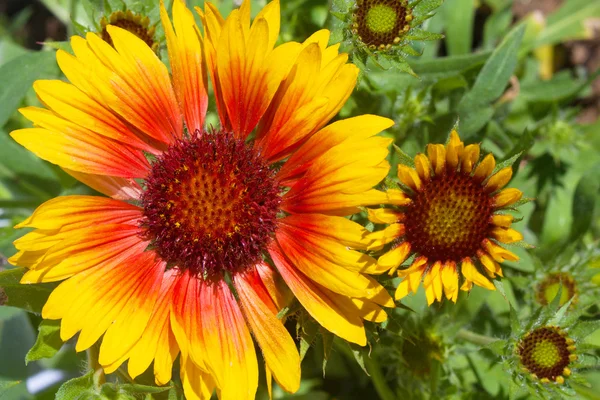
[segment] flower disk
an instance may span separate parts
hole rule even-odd
[[[111,14],[109,18],[103,17],[101,21],[101,35],[102,39],[111,45],[113,45],[112,39],[106,28],[108,24],[117,26],[130,32],[142,40],[155,51],[158,49],[158,42],[154,40],[155,27],[149,27],[149,18],[134,14],[129,9],[126,12],[118,11]]]
[[[406,1],[396,0],[359,0],[353,15],[353,21],[352,28],[353,34],[357,35],[359,40],[373,49],[377,48],[381,49],[385,49],[400,42],[400,37],[410,29],[410,22],[412,18],[411,12],[407,5]]]
[[[485,192],[481,185],[477,184],[468,176],[452,172],[444,176],[436,176],[422,186],[421,190],[416,193],[411,204],[407,206],[404,223],[406,240],[412,244],[412,250],[424,255],[431,261],[461,260],[476,253],[484,239],[489,235],[490,227],[489,223],[493,210],[490,198]]]
[[[564,376],[570,375],[570,370],[568,366],[575,356],[571,353],[574,348],[571,340],[567,338],[563,332],[554,326],[545,326],[536,329],[526,334],[517,344],[517,350],[521,363],[534,377],[543,381],[555,381],[560,383],[564,382]]]
[[[243,269],[259,261],[275,230],[280,201],[280,188],[274,178],[274,173],[251,146],[230,134],[222,133],[195,134],[190,140],[181,140],[172,145],[153,165],[142,200],[145,218],[142,223],[158,254],[169,264],[192,270],[196,274],[210,275]]]

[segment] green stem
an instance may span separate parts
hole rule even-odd
[[[374,358],[368,356],[364,357],[365,365],[371,376],[372,381],[379,396],[381,400],[395,400],[396,396],[395,395],[387,383],[384,377],[380,367],[378,363]]]
[[[499,339],[475,333],[471,331],[465,329],[461,329],[457,334],[457,338],[462,339],[475,344],[482,346],[486,346]]]
[[[87,355],[88,367],[94,371],[94,382],[98,387],[106,382],[106,378],[102,367],[99,362],[99,344],[95,344],[87,350]]]

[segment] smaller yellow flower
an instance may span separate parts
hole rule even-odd
[[[571,375],[571,370],[569,366],[572,362],[578,360],[575,351],[574,341],[566,336],[565,332],[557,327],[553,326],[542,326],[524,335],[517,344],[516,352],[519,357],[520,362],[524,371],[530,373],[532,378],[543,383],[548,383],[551,381],[561,384],[565,382],[565,378]]]
[[[391,48],[392,45],[400,43],[401,39],[410,29],[410,23],[413,18],[411,10],[408,5],[406,0],[358,0],[356,7],[352,15],[352,33],[363,43],[373,50],[378,49],[382,50]]]
[[[522,192],[514,188],[502,189],[512,178],[512,167],[505,167],[494,173],[496,163],[492,153],[480,159],[480,148],[478,144],[464,145],[457,132],[452,130],[448,145],[428,144],[427,155],[419,154],[414,158],[414,168],[404,165],[398,166],[398,176],[402,186],[402,190],[392,189],[388,191],[389,204],[393,207],[369,210],[369,218],[373,223],[390,224],[386,229],[372,234],[375,240],[374,250],[391,243],[391,250],[380,257],[378,262],[381,270],[388,270],[391,275],[413,254],[415,258],[409,268],[398,271],[398,276],[403,278],[396,291],[396,299],[401,299],[411,292],[415,293],[423,279],[428,304],[442,300],[442,295],[456,303],[459,286],[459,267],[464,279],[460,289],[469,291],[474,284],[492,290],[496,289],[489,279],[502,275],[500,263],[506,260],[516,261],[519,257],[500,244],[518,242],[523,239],[522,234],[511,228],[513,216],[501,212],[521,199]]]

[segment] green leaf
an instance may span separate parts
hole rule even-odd
[[[446,26],[446,44],[448,52],[451,56],[465,54],[469,53],[471,49],[472,41],[475,2],[472,0],[446,0],[442,8],[445,12]]]
[[[365,357],[369,357],[367,356],[365,348],[360,346],[356,344],[347,342],[348,345],[355,359],[363,371],[364,371],[369,377],[370,375],[365,365]]]
[[[107,397],[99,395],[98,389],[94,381],[94,371],[89,371],[88,373],[80,377],[72,379],[63,384],[58,390],[55,397],[55,400],[69,400],[100,399],[104,400]]]
[[[48,63],[54,63],[54,52],[33,52],[21,56],[5,64],[0,67],[0,74],[3,83],[0,86],[0,104],[3,104],[0,108],[0,127],[4,126],[14,111],[19,105],[34,82],[47,68]]]
[[[63,344],[63,342],[60,336],[60,321],[56,320],[43,320],[40,324],[38,328],[39,333],[36,341],[33,347],[30,349],[25,358],[26,363],[44,358],[51,358],[59,351]]]
[[[600,189],[600,164],[597,164],[584,174],[577,185],[573,197],[572,213],[573,221],[571,226],[570,239],[572,242],[582,236],[590,227],[593,221],[592,217],[595,209],[596,202]]]
[[[527,153],[531,149],[534,144],[534,134],[530,131],[526,129],[521,136],[517,139],[515,144],[513,148],[505,155],[504,160],[513,160],[511,164],[513,171],[513,176],[515,176],[519,169],[521,160]]]
[[[58,285],[54,283],[30,284],[21,284],[19,283],[24,273],[24,268],[16,268],[0,272],[0,286],[4,291],[6,298],[5,305],[11,306],[23,309],[30,312],[41,313],[42,308],[51,292]]]
[[[301,360],[303,360],[308,350],[313,343],[319,331],[319,325],[306,313],[302,313],[299,317],[297,325],[297,333],[300,338],[300,356]]]
[[[330,332],[321,327],[320,332],[322,336],[323,344],[323,352],[324,350],[322,368],[323,372],[323,376],[325,377],[327,362],[328,362],[333,344],[334,335]]]
[[[524,31],[525,25],[521,24],[512,30],[494,51],[484,65],[470,91],[463,97],[458,106],[458,112],[460,117],[461,135],[465,138],[471,136],[489,120],[495,111],[489,105],[502,94],[517,64],[518,54]]]

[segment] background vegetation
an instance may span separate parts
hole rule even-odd
[[[587,0],[444,0],[411,1],[423,15],[431,15],[415,34],[408,43],[413,50],[388,57],[361,52],[349,32],[343,13],[354,5],[343,0],[282,0],[282,40],[302,40],[323,26],[333,30],[332,41],[341,41],[363,70],[357,89],[340,114],[340,118],[369,113],[392,117],[397,124],[387,132],[400,150],[391,154],[393,166],[406,154],[413,156],[431,142],[442,143],[457,120],[462,138],[469,143],[478,142],[502,161],[519,154],[511,184],[535,200],[521,207],[517,227],[533,248],[512,248],[522,260],[504,263],[505,277],[495,293],[475,287],[469,296],[461,294],[458,303],[426,306],[424,293],[405,299],[383,326],[370,326],[370,348],[351,347],[320,329],[300,311],[288,326],[297,333],[303,358],[303,383],[297,395],[287,395],[275,387],[274,397],[278,399],[486,399],[561,397],[600,399],[600,372],[597,361],[600,342],[598,292],[600,259],[597,250],[600,227],[600,121],[600,82],[597,78],[600,61],[600,2]],[[0,399],[53,399],[60,385],[73,378],[58,393],[57,398],[129,399],[134,398],[182,398],[178,383],[166,389],[152,388],[151,372],[130,383],[125,374],[109,377],[109,383],[100,387],[89,372],[94,354],[76,354],[72,342],[61,345],[57,323],[42,322],[39,313],[53,285],[18,286],[18,274],[5,260],[16,252],[11,243],[26,232],[11,229],[41,203],[59,195],[94,193],[56,167],[42,161],[12,141],[7,133],[30,124],[15,110],[22,106],[39,104],[30,86],[37,79],[62,79],[54,58],[55,48],[68,48],[67,37],[87,30],[98,31],[100,18],[111,11],[129,9],[146,15],[159,25],[157,1],[149,0],[1,0],[0,5],[0,269],[6,269],[0,276],[0,321]],[[579,289],[579,300],[563,310],[594,326],[581,348],[589,348],[587,363],[575,373],[592,385],[570,384],[552,395],[518,378],[519,372],[511,363],[511,352],[490,346],[494,338],[510,339],[516,334],[515,323],[528,324],[537,315],[536,286],[549,272],[566,271],[574,277]],[[236,5],[231,1],[214,1],[225,15]],[[160,55],[167,54],[160,25],[156,35],[161,41]],[[265,0],[253,0],[254,13],[264,5]],[[262,379],[259,397],[267,397]],[[391,279],[384,283],[392,289],[398,282]],[[201,0],[188,0],[188,5],[203,5]]]

